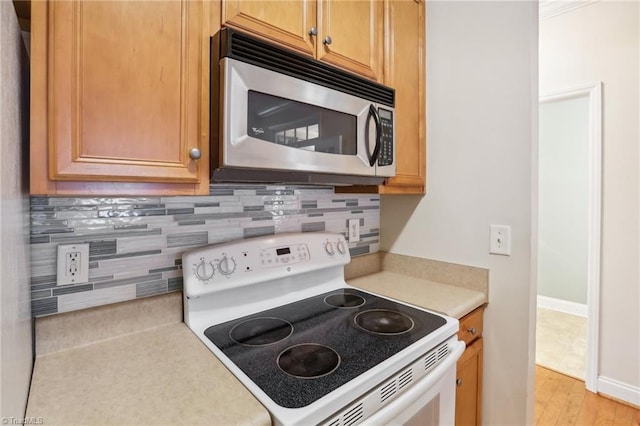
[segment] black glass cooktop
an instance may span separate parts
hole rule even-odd
[[[210,327],[204,333],[209,339],[278,405],[288,408],[299,408],[308,405],[368,370],[447,323],[445,318],[354,289],[341,289]]]

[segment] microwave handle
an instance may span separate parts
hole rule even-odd
[[[365,128],[365,142],[369,159],[370,166],[373,167],[376,163],[380,152],[381,140],[381,136],[382,136],[380,120],[376,107],[372,103],[369,109],[369,113],[367,117]],[[369,126],[371,117],[373,117],[376,128],[376,142],[373,153],[372,155],[369,155]]]

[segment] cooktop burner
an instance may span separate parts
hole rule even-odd
[[[240,323],[233,327],[229,333],[229,337],[235,342],[247,346],[262,346],[272,344],[282,340],[290,336],[293,332],[293,326],[287,321],[277,318],[265,317],[254,318]]]
[[[331,373],[337,369],[340,363],[340,357],[334,350],[326,346],[315,344],[299,344],[286,349],[279,355],[277,361],[278,365],[283,371],[292,376],[300,378],[316,378],[324,376]]]
[[[331,306],[341,308],[351,308],[360,306],[364,304],[366,300],[362,297],[351,293],[340,293],[336,294],[331,294],[325,298],[325,303]]]
[[[440,316],[355,289],[340,289],[209,327],[204,334],[215,345],[240,369],[278,405],[288,408],[300,408],[308,405],[370,369],[446,324],[446,320]]]
[[[399,312],[383,309],[375,309],[361,312],[354,318],[355,324],[366,331],[377,334],[384,335],[394,335],[406,333],[413,329],[414,325],[414,321],[407,315]]]

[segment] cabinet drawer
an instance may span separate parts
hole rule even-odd
[[[468,314],[460,320],[460,329],[458,333],[458,338],[463,341],[464,341],[467,346],[476,339],[482,335],[483,323],[483,315],[484,307],[480,307]]]

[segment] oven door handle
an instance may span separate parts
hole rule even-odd
[[[369,112],[367,116],[365,127],[365,143],[370,166],[372,167],[376,164],[380,151],[382,134],[381,129],[380,118],[377,109],[372,103],[369,108]],[[369,129],[370,121],[373,116],[376,129],[376,143],[372,154],[370,153],[369,136]]]
[[[453,424],[455,415],[455,375],[457,362],[466,348],[463,341],[458,341],[452,344],[452,350],[445,360],[438,365],[429,373],[400,395],[371,416],[363,420],[361,426],[370,426],[396,424],[405,424],[425,405],[429,402],[424,400],[431,393],[432,397],[438,394],[443,394],[439,401],[439,420],[437,424]],[[445,379],[445,383],[439,383],[441,379]]]

